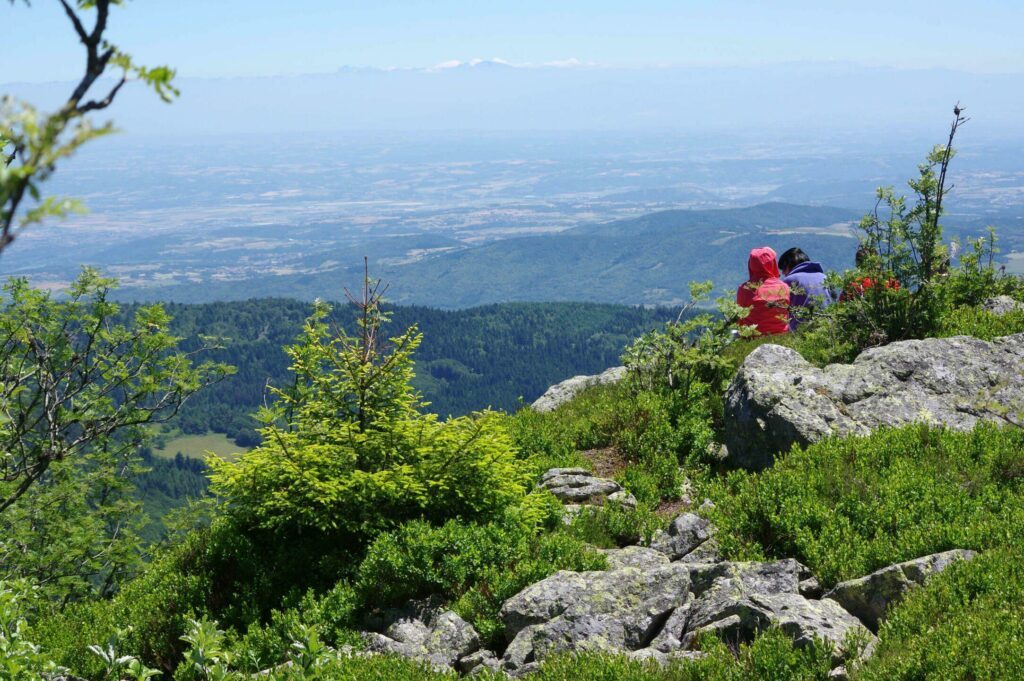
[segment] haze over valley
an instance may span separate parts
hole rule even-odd
[[[452,307],[516,300],[584,300],[633,304],[676,304],[685,299],[689,280],[710,277],[725,291],[744,275],[745,253],[754,239],[782,249],[799,244],[837,270],[851,265],[856,242],[855,222],[874,205],[874,189],[881,185],[902,186],[930,145],[924,136],[813,141],[797,136],[687,136],[676,133],[546,132],[290,134],[275,136],[158,137],[127,133],[81,152],[52,181],[52,192],[82,197],[89,214],[31,230],[3,258],[5,274],[27,275],[37,284],[57,288],[73,278],[82,264],[92,264],[121,279],[122,298],[200,302],[266,296],[337,299],[361,277],[363,255],[370,257],[372,271],[392,282],[390,297],[397,302]],[[1024,141],[970,142],[967,127],[945,223],[951,234],[978,235],[989,225],[998,226],[1010,269],[1024,269]],[[683,213],[755,206],[774,202],[768,211]],[[658,247],[640,237],[657,222]],[[630,220],[662,212],[650,222]]]

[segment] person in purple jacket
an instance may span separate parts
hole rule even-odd
[[[821,265],[810,260],[809,256],[800,249],[793,247],[782,253],[778,262],[783,281],[791,288],[789,330],[794,331],[815,309],[828,306],[834,301],[832,294],[825,285],[825,274]]]

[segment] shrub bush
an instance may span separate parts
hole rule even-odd
[[[954,548],[982,549],[1017,544],[1024,538],[1024,430],[983,425],[971,432],[954,432],[919,424],[902,428],[879,431],[869,436],[819,442],[803,450],[795,449],[777,460],[774,467],[760,474],[733,473],[726,478],[708,482],[706,492],[717,503],[713,515],[719,529],[718,540],[727,555],[738,558],[795,557],[806,564],[827,584],[869,573],[888,564]]]
[[[564,532],[538,533],[535,527],[512,519],[505,522],[475,525],[449,522],[437,528],[422,522],[411,522],[393,532],[382,535],[371,545],[358,571],[356,585],[364,608],[400,605],[411,599],[437,595],[455,601],[454,609],[474,625],[485,639],[496,642],[502,630],[496,616],[502,603],[526,586],[560,570],[585,570],[602,569],[607,565],[604,557],[590,549],[580,540]]]
[[[385,317],[372,297],[365,304],[360,336],[350,338],[344,331],[330,332],[325,321],[329,308],[319,303],[295,345],[287,349],[296,381],[290,389],[277,391],[278,403],[262,412],[262,445],[233,462],[210,459],[212,490],[226,501],[226,509],[241,525],[281,532],[282,538],[311,531],[346,533],[357,546],[408,520],[422,517],[437,523],[456,517],[469,520],[501,517],[507,506],[522,499],[530,473],[517,458],[502,418],[492,412],[443,421],[416,411],[421,402],[412,387],[412,354],[422,338],[413,327],[392,341],[388,350],[378,349],[376,338]]]
[[[508,429],[521,456],[529,460],[533,471],[538,476],[548,469],[556,467],[587,467],[590,463],[579,452],[586,450],[610,446],[614,432],[619,405],[628,398],[622,383],[589,387],[567,403],[552,412],[541,413],[525,407],[508,418]]]
[[[39,616],[32,628],[37,641],[57,663],[91,679],[103,679],[104,670],[99,658],[87,654],[88,646],[106,641],[121,631],[120,646],[148,664],[169,673],[177,666],[183,647],[180,637],[186,632],[188,620],[205,612],[215,589],[211,574],[200,568],[210,545],[208,532],[200,532],[190,536],[181,544],[158,556],[139,577],[126,584],[112,599],[86,601],[70,604],[66,609]]]
[[[926,587],[912,592],[881,626],[879,644],[873,656],[855,677],[867,681],[906,681],[929,678],[954,679],[1007,679],[1024,678],[1024,572],[1024,554],[1019,547],[998,549],[981,554],[969,562],[958,562],[930,580]]]
[[[612,503],[599,508],[583,507],[572,520],[568,531],[574,536],[590,545],[602,548],[612,548],[643,543],[649,543],[656,530],[664,528],[665,522],[647,506],[642,503],[634,510]]]
[[[976,307],[958,307],[948,312],[943,318],[937,336],[944,337],[966,335],[985,340],[991,340],[995,338],[1024,332],[1024,310],[1018,310],[998,315]]]

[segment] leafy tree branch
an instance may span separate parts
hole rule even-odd
[[[22,230],[49,217],[60,217],[83,210],[78,202],[66,198],[42,197],[41,186],[55,171],[58,163],[71,155],[83,144],[114,131],[110,122],[95,127],[86,117],[87,113],[108,109],[129,79],[142,81],[167,103],[179,93],[172,83],[175,71],[165,66],[150,68],[137,64],[106,37],[111,9],[124,4],[124,0],[59,0],[74,31],[85,50],[85,71],[62,107],[52,114],[43,114],[30,104],[5,96],[0,101],[0,254],[8,247]],[[120,69],[120,74],[112,86],[97,93],[101,78],[111,69]],[[26,210],[24,204],[30,199],[36,204]],[[93,15],[91,28],[87,28],[88,15]]]

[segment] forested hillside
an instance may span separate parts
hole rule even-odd
[[[513,303],[456,311],[401,306],[390,308],[391,322],[384,327],[384,334],[395,334],[415,324],[425,336],[416,356],[415,384],[434,413],[459,415],[487,408],[512,411],[523,401],[533,401],[550,385],[573,375],[594,373],[619,363],[622,350],[630,340],[677,315],[679,310],[579,303]],[[280,387],[288,380],[288,359],[282,349],[294,339],[312,308],[308,303],[285,299],[255,299],[247,301],[193,305],[172,304],[165,307],[172,316],[171,332],[184,338],[183,348],[198,349],[204,336],[213,336],[222,348],[202,355],[234,365],[238,372],[195,396],[185,404],[176,422],[184,433],[224,432],[245,447],[256,443],[250,414],[265,401],[267,382]],[[329,322],[351,330],[354,325],[353,309],[348,304],[335,305]]]

